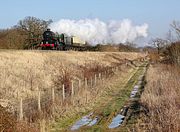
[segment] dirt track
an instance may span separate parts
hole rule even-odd
[[[145,73],[146,68],[146,64],[142,66],[142,64],[132,69],[123,76],[124,77],[120,76],[119,77],[108,89],[105,89],[108,91],[104,91],[104,93],[102,97],[99,101],[95,106],[94,108],[87,112],[86,116],[91,113],[90,117],[86,119],[82,119],[84,120],[86,125],[82,125],[79,129],[74,129],[77,131],[120,131],[129,129],[131,129],[126,127],[129,125],[127,121],[131,120],[131,114],[133,113],[133,109],[131,107],[137,104],[133,104],[133,100],[137,100],[139,97],[142,91],[141,90],[142,81],[142,77]],[[75,125],[79,118],[79,122],[80,120],[82,116],[77,117],[73,117],[72,116],[71,121],[67,118],[67,120],[62,120],[56,123],[54,129],[53,127],[52,131],[59,131],[57,130],[64,131],[68,131],[72,129],[73,123]],[[108,127],[112,120],[117,114],[123,112],[121,111],[124,106],[129,107],[129,109],[126,113],[126,116],[122,126],[114,129],[108,129]],[[130,94],[132,90],[135,85],[139,85],[138,95],[131,99]],[[86,120],[91,118],[92,119],[98,119],[96,123],[92,126],[91,127],[89,126],[87,125],[91,123]],[[68,126],[65,128],[61,128],[62,125],[60,125],[65,123]]]

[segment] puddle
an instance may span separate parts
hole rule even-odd
[[[72,132],[74,130],[78,130],[80,127],[85,126],[92,126],[96,124],[98,122],[99,118],[97,117],[96,117],[93,119],[91,119],[91,117],[93,114],[94,113],[90,113],[89,115],[84,116],[74,124],[71,128]]]
[[[87,126],[93,126],[94,125],[98,122],[99,118],[98,117],[94,117],[96,118],[92,120]]]
[[[135,97],[137,92],[138,92],[140,86],[139,85],[135,85],[132,91],[131,92],[130,98],[134,98]]]
[[[92,126],[98,123],[99,119],[100,118],[96,116],[95,118],[92,117],[93,113],[89,113],[91,114],[84,116],[74,124],[71,128],[72,132],[74,130],[78,130],[80,127],[85,126],[91,127]],[[115,115],[117,116],[113,118],[111,124],[107,127],[111,129],[119,127],[121,125],[122,125],[123,122],[127,113],[128,109],[129,108],[125,106],[124,109],[121,110],[121,114]],[[138,92],[143,82],[144,75],[142,75],[138,78],[138,81],[137,86],[136,84],[131,92],[130,97],[130,98],[134,98]]]
[[[107,127],[111,129],[114,128],[119,127],[123,122],[125,116],[124,116],[120,114],[119,114],[115,117],[114,117],[111,123],[111,124]]]
[[[76,130],[85,125],[89,124],[92,120],[91,118],[90,120],[90,115],[91,117],[93,113],[89,113],[91,114],[84,116],[71,127],[71,130]]]

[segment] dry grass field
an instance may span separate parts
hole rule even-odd
[[[142,95],[141,102],[145,109],[145,115],[144,115],[140,118],[138,127],[137,127],[139,131],[151,131],[156,132],[154,131],[163,132],[179,132],[180,130],[180,85],[179,87],[180,81],[180,70],[178,66],[173,66],[161,64],[150,65],[148,72],[147,73],[147,84],[145,88],[145,90]]]
[[[42,89],[47,89],[53,87],[53,81],[56,76],[60,71],[60,69],[67,69],[75,76],[80,76],[82,70],[81,66],[86,66],[84,65],[91,66],[100,65],[104,67],[107,66],[111,66],[117,63],[117,64],[125,59],[133,60],[144,56],[142,54],[134,53],[100,53],[94,52],[96,53],[90,52],[75,52],[71,51],[67,52],[35,51],[0,51],[0,81],[1,79],[0,86],[0,98],[5,100],[5,99],[13,101],[13,99],[18,99],[19,97],[34,96],[38,88],[44,90]]]
[[[103,86],[106,85],[107,80],[112,80],[107,78],[111,77],[120,67],[120,71],[124,71],[128,70],[127,64],[132,65],[132,60],[145,57],[145,54],[138,53],[112,52],[79,52],[69,51],[65,52],[45,51],[27,51],[5,50],[0,50],[0,81],[0,104],[10,112],[14,114],[17,119],[19,119],[19,113],[21,109],[19,105],[21,98],[23,102],[23,117],[23,121],[30,122],[32,123],[37,121],[41,118],[41,114],[37,113],[37,109],[41,109],[43,113],[43,117],[51,117],[53,113],[58,113],[59,107],[57,106],[61,106],[61,112],[65,112],[70,105],[79,104],[81,108],[86,103],[97,95],[98,95],[99,91],[98,87],[102,86],[96,77],[102,79]],[[97,82],[99,84],[93,94],[91,89],[83,89],[87,86],[89,88],[93,88]],[[28,131],[27,126],[23,124],[22,131]],[[56,106],[53,107],[53,111],[50,109],[54,102],[56,102]],[[63,95],[62,87],[64,83],[65,92]],[[67,103],[62,102],[62,98],[66,100]],[[72,101],[72,95],[75,96],[73,102]],[[71,86],[72,81],[75,83]],[[38,97],[42,99],[38,101]],[[52,96],[52,91],[55,91]],[[41,101],[40,106],[38,103]],[[52,98],[54,100],[52,103]],[[86,80],[84,83],[84,79]],[[74,88],[72,91],[72,87]],[[61,100],[60,102],[57,100]]]

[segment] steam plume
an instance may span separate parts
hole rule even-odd
[[[147,37],[148,33],[147,35],[148,26],[146,23],[142,25],[134,26],[130,20],[129,19],[125,19],[121,21],[114,21],[114,20],[107,23],[99,20],[100,19],[90,19],[76,20],[62,19],[57,22],[52,23],[50,26],[51,30],[55,32],[61,33],[65,33],[71,36],[71,35],[80,37],[81,39],[86,41],[94,45],[99,43],[103,44],[104,43],[112,43],[116,44],[120,43],[124,43],[128,41],[131,42],[135,40],[140,37]]]

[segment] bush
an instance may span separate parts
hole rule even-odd
[[[180,65],[180,42],[175,42],[177,43],[172,43],[171,46],[170,46],[167,48],[168,52],[168,56],[171,62],[176,64]]]

